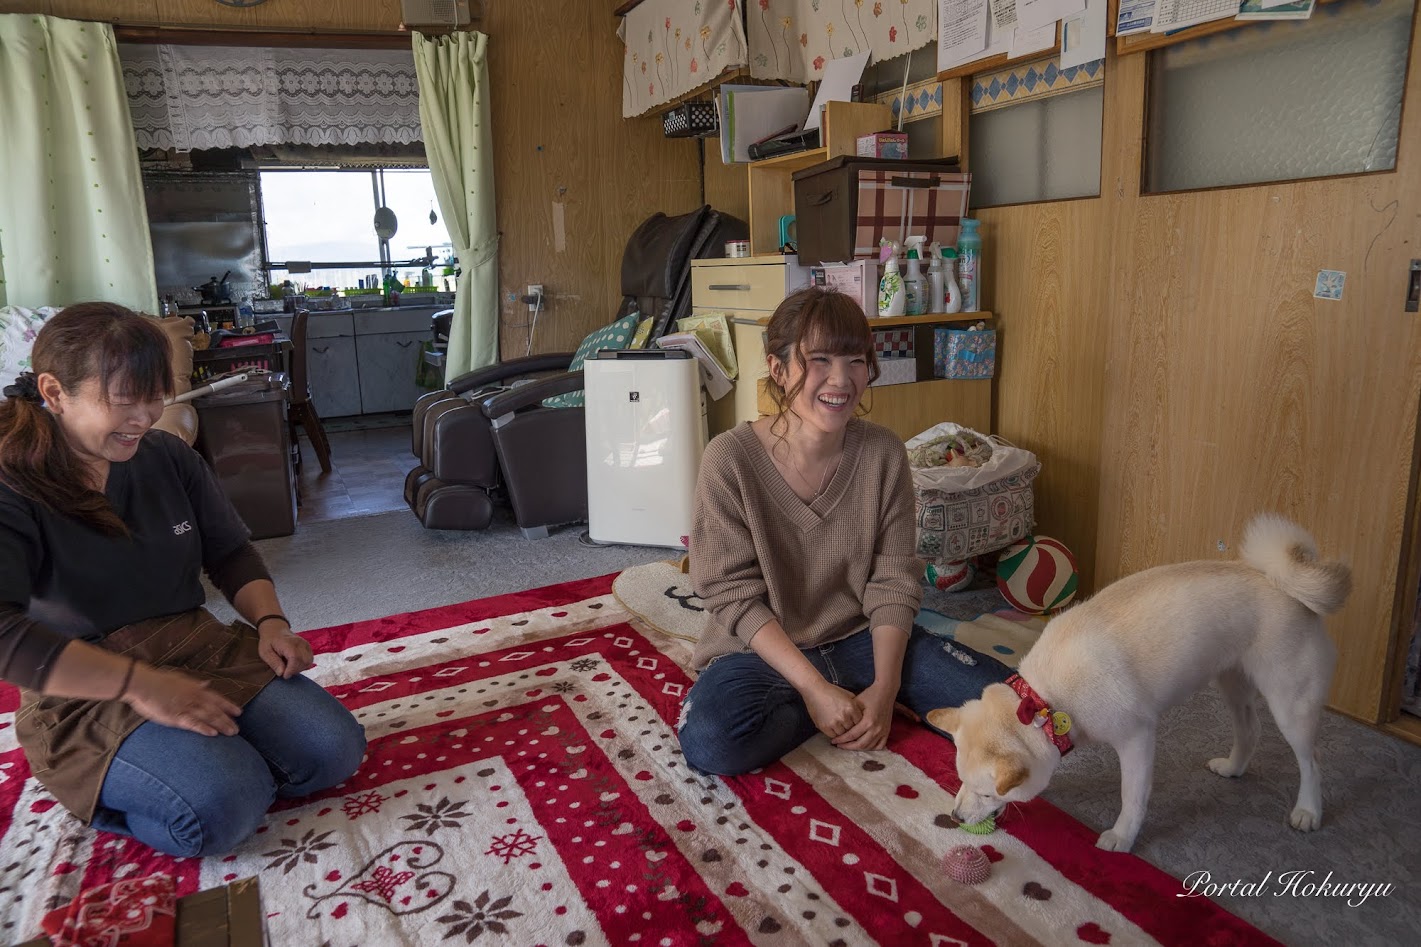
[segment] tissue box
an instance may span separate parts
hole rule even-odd
[[[861,157],[870,157],[888,159],[907,159],[908,139],[907,133],[883,132],[857,137],[857,155]]]
[[[934,330],[934,375],[939,378],[960,379],[991,379],[995,373],[995,329],[974,330],[939,327]]]
[[[865,259],[843,264],[833,263],[811,268],[811,281],[813,285],[834,289],[853,298],[864,311],[867,318],[872,319],[878,317],[877,304],[878,285],[880,278],[880,267],[876,260]]]
[[[897,358],[889,358],[878,359],[878,366],[880,371],[879,378],[871,383],[872,386],[881,386],[910,383],[918,381],[918,367],[916,359],[903,357]]]

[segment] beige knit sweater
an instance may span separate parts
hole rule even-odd
[[[909,631],[921,602],[923,565],[915,555],[916,533],[913,489],[905,447],[895,434],[883,427],[855,418],[846,427],[843,458],[826,491],[809,504],[799,498],[787,483],[748,422],[715,437],[706,448],[699,472],[692,525],[691,576],[698,595],[706,601],[715,621],[694,648],[693,666],[700,671],[718,656],[748,650],[751,637],[770,620],[777,618],[792,642],[803,649],[837,641],[865,627],[891,626]]]

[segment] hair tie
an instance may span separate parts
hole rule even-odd
[[[33,372],[23,372],[17,376],[14,383],[3,388],[3,394],[8,399],[16,399],[29,401],[38,404],[42,404],[44,400],[39,389],[36,376]]]

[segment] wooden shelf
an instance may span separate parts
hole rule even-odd
[[[979,311],[948,314],[928,314],[909,316],[883,317],[872,317],[867,320],[871,329],[878,329],[966,322],[993,321],[992,312]],[[758,325],[767,326],[771,316],[766,315],[753,320]],[[733,262],[746,262],[742,259]]]
[[[762,255],[776,252],[779,248],[779,218],[795,212],[792,177],[794,173],[839,156],[856,154],[858,137],[892,127],[891,109],[885,104],[831,101],[825,104],[821,127],[822,147],[751,162],[748,166],[748,193],[752,253]]]
[[[989,322],[993,320],[992,312],[974,312],[944,313],[889,317],[875,317],[867,319],[872,329],[965,322]]]

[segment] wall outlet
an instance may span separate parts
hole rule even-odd
[[[542,284],[529,284],[527,287],[528,308],[530,312],[533,312],[541,307],[544,289]]]

